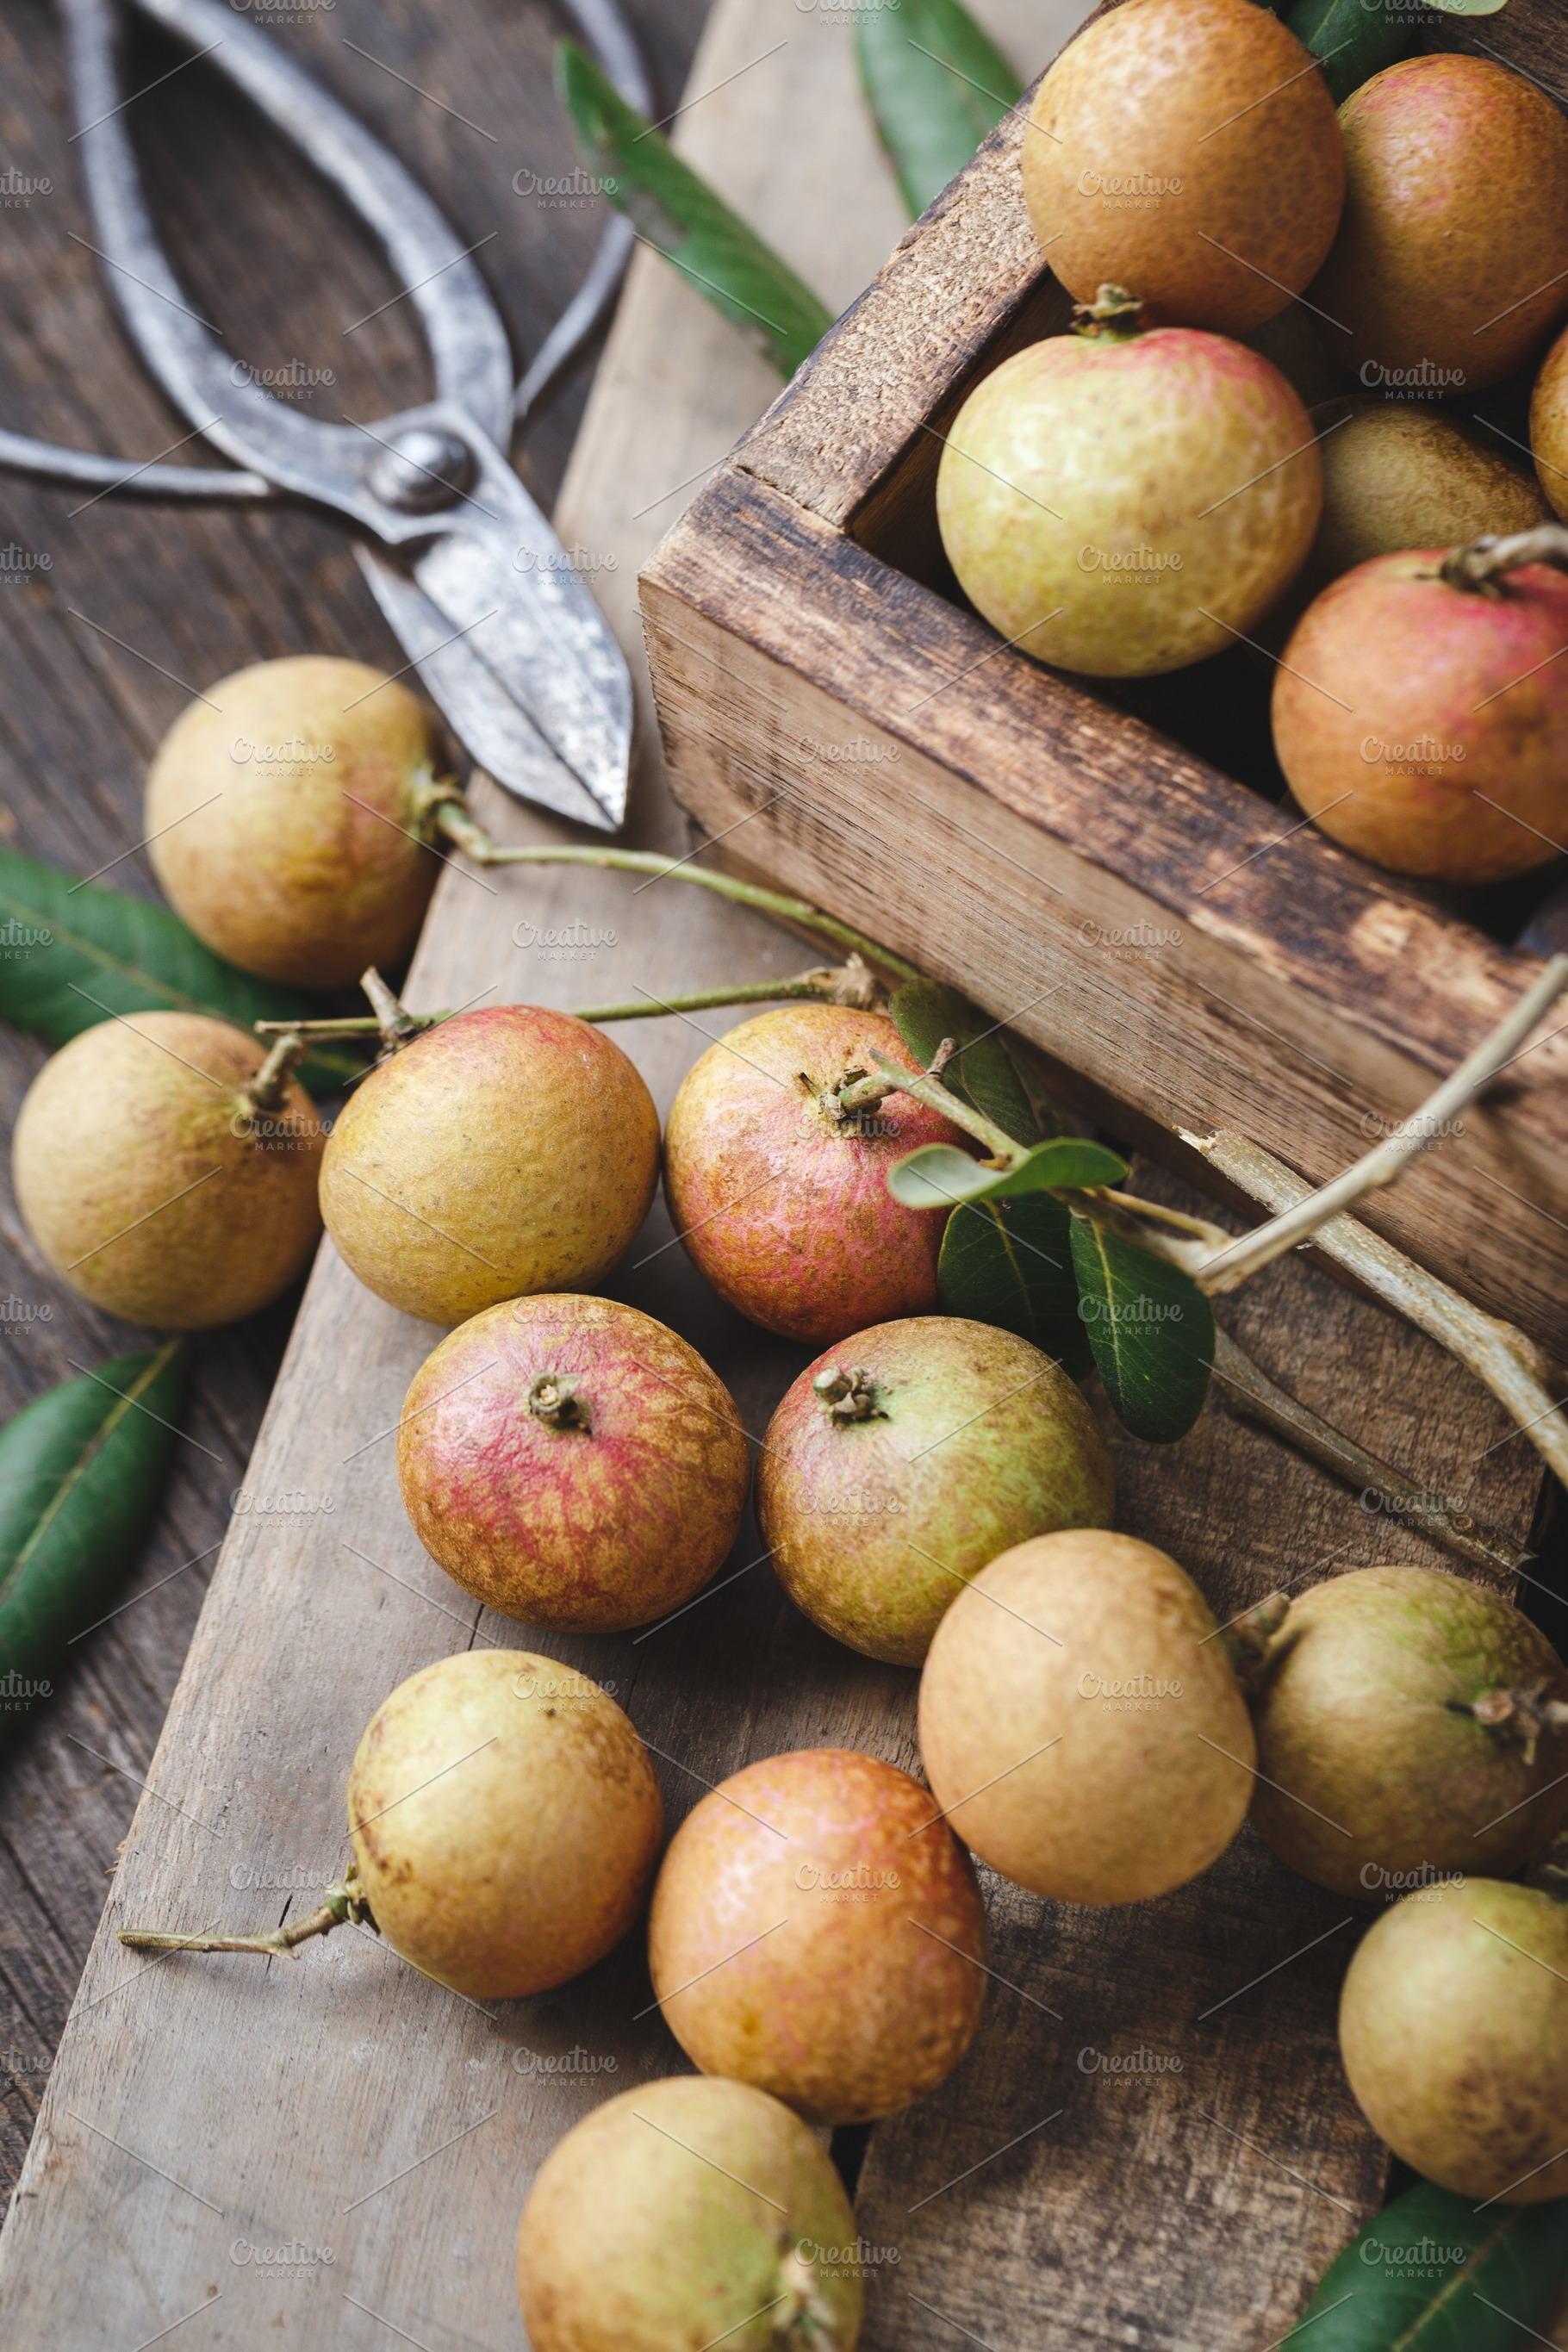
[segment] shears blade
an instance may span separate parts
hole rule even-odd
[[[606,768],[602,778],[610,798],[602,803],[553,751],[514,698],[475,652],[468,636],[453,634],[448,622],[404,571],[367,542],[357,539],[353,546],[362,572],[387,623],[409,654],[423,682],[467,751],[483,770],[517,797],[547,807],[572,822],[613,833],[625,819],[626,764],[614,776]]]
[[[634,709],[630,677],[620,647],[566,551],[504,455],[458,404],[437,402],[403,418],[384,421],[377,434],[391,439],[413,424],[452,434],[471,460],[472,477],[458,502],[430,519],[426,535],[404,549],[413,585],[445,623],[446,647],[431,648],[427,660],[461,646],[525,718],[596,807],[595,821],[614,830],[625,817]],[[457,732],[479,757],[468,711],[443,698]],[[457,664],[449,673],[457,695],[470,672]]]

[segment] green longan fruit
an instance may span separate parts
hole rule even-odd
[[[109,1020],[80,1034],[45,1064],[25,1097],[12,1140],[13,1184],[24,1222],[53,1270],[95,1305],[132,1321],[174,1330],[210,1328],[250,1315],[269,1302],[303,1269],[321,1229],[316,1192],[325,1135],[310,1097],[291,1079],[264,1106],[249,1092],[266,1058],[258,1044],[226,1023],[201,1015],[153,1011]]]
[[[1552,520],[1535,480],[1510,458],[1505,446],[1470,423],[1426,404],[1345,396],[1321,402],[1310,411],[1323,467],[1323,507],[1312,546],[1289,587],[1257,625],[1258,643],[1278,656],[1305,609],[1331,582],[1373,558],[1406,550],[1458,546],[1487,533],[1511,534]]]
[[[541,2167],[523,2212],[516,2252],[522,2317],[534,2352],[688,2352],[721,2344],[739,2352],[855,2352],[863,2291],[853,2213],[827,2149],[787,2106],[749,2084],[709,2077],[676,2077],[645,2084],[599,2106],[563,2137]]]
[[[561,1662],[524,1652],[475,1649],[441,1658],[401,1684],[378,1708],[361,1738],[349,1777],[348,1811],[361,1896],[388,1943],[420,1971],[475,2000],[521,1999],[564,1982],[602,1958],[636,1922],[651,1883],[664,1832],[662,1801],[646,1749],[626,1716],[595,1681]]]
[[[434,721],[407,690],[363,664],[309,656],[261,663],[221,681],[190,704],[164,738],[149,772],[145,808],[151,860],[159,883],[179,915],[215,952],[258,976],[312,990],[354,983],[368,966],[396,967],[411,950],[441,867],[425,842],[429,810],[441,797]]]
[[[1373,2128],[1405,2162],[1439,2185],[1470,2198],[1512,2205],[1532,2204],[1568,2194],[1568,1910],[1543,1891],[1480,1878],[1432,1887],[1406,1897],[1375,1922],[1353,1955],[1341,1996],[1341,2050],[1351,2088]]]
[[[919,1705],[919,1742],[933,1796],[956,1833],[1002,1874],[1051,1900],[1099,1906],[1152,1898],[1187,1882],[1217,1858],[1239,1831],[1253,1788],[1254,1739],[1240,1686],[1203,1596],[1178,1565],[1152,1546],[1121,1534],[1085,1528],[1036,1537],[998,1556],[960,1591],[937,1627],[922,1675]]]
[[[1546,1847],[1568,1811],[1568,1731],[1552,1725],[1551,1706],[1568,1699],[1568,1675],[1544,1634],[1500,1596],[1463,1576],[1392,1564],[1334,1576],[1295,1601],[1269,1645],[1253,1705],[1259,1778],[1251,1807],[1252,1823],[1285,1862],[1321,1885],[1367,1900],[1421,1883],[1432,1872],[1510,1873]]]
[[[802,1371],[775,1411],[758,1457],[757,1520],[781,1583],[802,1612],[838,1641],[885,1662],[919,1667],[939,1622],[968,1577],[1012,1544],[1063,1526],[1109,1526],[1114,1508],[1114,1466],[1098,1423],[1075,1382],[1038,1349],[1011,1332],[954,1316],[936,1314],[882,1323],[847,1339]]]
[[[633,1063],[601,1029],[549,1008],[505,1005],[468,1010],[429,1029],[377,1067],[350,1097],[328,1143],[321,1174],[321,1210],[334,1244],[358,1279],[395,1307],[430,1322],[453,1326],[503,1299],[545,1291],[574,1292],[591,1288],[626,1250],[648,1210],[658,1176],[659,1121],[647,1087]]]

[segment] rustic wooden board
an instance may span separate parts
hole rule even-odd
[[[1534,5],[1507,6],[1492,22],[1473,27],[1447,17],[1421,34],[1419,47],[1432,50],[1462,50],[1506,63],[1533,78],[1562,106],[1568,107],[1568,29],[1560,15],[1532,0]]]
[[[435,1334],[372,1301],[323,1249],[246,1484],[332,1500],[332,1511],[237,1522],[218,1567],[81,1987],[0,2252],[0,2303],[10,2343],[130,2349],[175,2326],[191,2346],[376,2346],[401,2336],[435,2352],[521,2343],[510,2281],[510,2242],[529,2177],[552,2142],[595,2097],[683,2063],[655,2013],[637,1938],[575,1986],[486,2014],[416,1978],[366,1934],[345,1931],[291,1963],[139,1958],[111,1940],[124,1922],[273,1924],[342,1865],[345,1768],[363,1721],[400,1676],[477,1640],[546,1649],[612,1685],[653,1748],[673,1822],[710,1782],[753,1757],[817,1741],[851,1744],[912,1766],[914,1677],[862,1661],[814,1632],[782,1598],[747,1523],[731,1564],[757,1563],[668,1631],[644,1640],[545,1638],[476,1611],[418,1550],[397,1504],[389,1439],[405,1386]],[[1258,2352],[1290,2324],[1308,2283],[1381,2193],[1382,2155],[1348,2102],[1332,2052],[1332,1998],[1350,1942],[1338,1911],[1245,1837],[1200,1888],[1139,1910],[1099,1916],[1039,1904],[987,1878],[999,1971],[977,2047],[936,2101],[872,2134],[861,2205],[865,2235],[901,2256],[875,2278],[866,2341],[879,2347],[952,2341],[952,2321],[994,2344],[1082,2347],[1108,2337],[1186,2352]],[[408,992],[416,1006],[494,995],[576,1003],[803,961],[791,939],[674,885],[561,871],[481,880],[454,868],[443,881]],[[1226,1313],[1267,1369],[1418,1476],[1522,1533],[1539,1481],[1493,1402],[1428,1343],[1292,1259],[1259,1279]],[[1183,1557],[1222,1612],[1312,1566],[1434,1556],[1260,1434],[1212,1408],[1182,1447],[1158,1454],[1115,1435],[1124,1524]],[[696,339],[690,380],[675,364],[689,297],[638,266],[557,519],[586,551],[633,551],[669,477],[642,470],[645,447],[689,474],[716,454],[688,436],[728,424],[714,382],[740,347]],[[842,225],[856,172],[840,60],[779,93],[738,82],[727,132],[690,116],[688,148],[784,244],[819,194],[812,139],[827,125],[840,178],[817,216]],[[745,1326],[697,1281],[658,1209],[613,1287],[684,1330],[724,1374],[754,1433],[805,1354]],[[1084,2047],[1125,2052],[1142,2042],[1184,2057],[1175,2087],[1116,2105],[1078,2064]],[[692,79],[699,90],[769,45],[768,12],[734,4],[716,19]],[[669,1020],[619,1032],[663,1104],[704,1037]],[[554,838],[554,828],[489,793],[483,812],[509,839]],[[242,2251],[292,2241],[333,2258],[267,2272]],[[645,771],[635,837],[679,837]],[[600,934],[582,960],[555,961],[541,932]],[[595,576],[625,626],[631,567]],[[1002,2155],[995,2151],[1060,2105],[1061,2118]],[[762,164],[763,123],[791,168]]]
[[[0,843],[71,869],[155,898],[142,838],[142,777],[152,749],[197,686],[268,656],[311,650],[401,663],[339,532],[310,517],[171,513],[49,493],[0,478]],[[121,1615],[79,1641],[46,1706],[0,1711],[0,2194],[8,2201],[102,1904],[118,1843],[124,1837],[300,1302],[298,1288],[263,1317],[201,1342],[168,1498]],[[576,158],[549,87],[552,15],[529,0],[473,0],[454,13],[415,0],[339,0],[267,22],[436,187],[468,243],[503,228],[480,257],[522,356],[531,353],[570,296],[598,235],[597,210],[549,208],[513,194],[512,173],[567,174]],[[138,100],[133,121],[155,164],[160,204],[196,304],[254,365],[332,371],[313,391],[366,416],[425,395],[425,366],[403,305],[346,339],[342,331],[396,291],[373,251],[206,70],[197,68]],[[121,340],[95,257],[72,237],[91,236],[64,113],[60,19],[54,0],[8,0],[0,26],[0,415],[6,425],[145,458],[184,434]],[[16,1214],[0,1151],[0,1419],[76,1369],[148,1343],[148,1335],[92,1310],[43,1265]],[[678,100],[705,0],[633,0],[639,33],[665,106]],[[587,390],[586,362],[540,415],[520,452],[533,493],[552,504]],[[7,1136],[43,1047],[0,1029],[0,1136]],[[373,58],[432,89],[493,135],[487,141],[414,97]],[[143,80],[157,80],[178,56],[149,38],[133,54]]]

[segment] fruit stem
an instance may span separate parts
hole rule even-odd
[[[1525,1884],[1537,1887],[1560,1904],[1568,1903],[1568,1836],[1560,1829],[1543,1854],[1525,1878]]]
[[[241,1100],[251,1112],[269,1112],[278,1109],[286,1099],[289,1082],[294,1067],[307,1051],[307,1042],[298,1024],[268,1024],[268,1030],[279,1029],[276,1040],[259,1069],[239,1091]]]
[[[1353,1275],[1366,1288],[1453,1354],[1500,1399],[1558,1476],[1568,1482],[1568,1422],[1557,1409],[1568,1379],[1522,1331],[1480,1309],[1360,1223],[1342,1213],[1318,1228],[1312,1239],[1322,1253]],[[1260,1147],[1231,1130],[1205,1138],[1183,1134],[1227,1180],[1276,1213],[1317,1197],[1300,1177]]]
[[[1195,1273],[1201,1287],[1212,1296],[1226,1293],[1302,1241],[1311,1237],[1329,1220],[1366,1193],[1395,1180],[1411,1159],[1446,1131],[1446,1123],[1472,1103],[1516,1055],[1532,1029],[1568,986],[1568,955],[1557,955],[1506,1017],[1407,1119],[1348,1170],[1251,1234],[1231,1241]]]
[[[731,899],[816,932],[859,953],[869,962],[906,982],[922,977],[918,968],[860,931],[800,899],[658,853],[606,847],[546,845],[509,847],[494,843],[462,804],[446,800],[435,812],[438,825],[458,848],[481,866],[572,864],[672,877],[710,889]]]
[[[821,2294],[816,2266],[799,2246],[785,2249],[780,2265],[781,2292],[773,2306],[773,2334],[784,2344],[813,2352],[838,2352],[839,2340],[831,2310]]]
[[[1464,1560],[1507,1579],[1516,1576],[1531,1555],[1472,1516],[1434,1502],[1426,1492],[1278,1388],[1228,1335],[1216,1327],[1214,1371],[1235,1394],[1235,1409],[1253,1419],[1330,1472],[1367,1494],[1375,1493],[1382,1507],[1417,1527],[1436,1544]]]
[[[1503,1731],[1521,1748],[1526,1766],[1532,1766],[1542,1734],[1568,1729],[1568,1702],[1546,1696],[1551,1679],[1544,1678],[1530,1685],[1512,1689],[1501,1688],[1486,1693],[1471,1703],[1458,1703],[1458,1711],[1468,1713],[1480,1724]]]
[[[409,1014],[373,965],[362,976],[360,986],[370,999],[375,1016],[377,1028],[386,1048],[391,1051],[405,1044],[429,1024],[427,1020]]]
[[[574,1378],[543,1371],[534,1378],[528,1393],[527,1403],[530,1413],[551,1430],[589,1431],[590,1418],[586,1403],[580,1398]]]
[[[635,1003],[577,1009],[575,1017],[596,1024],[745,1003],[805,1000],[869,1011],[885,1009],[885,994],[869,966],[857,953],[841,967],[816,966],[786,981],[773,980],[732,984],[662,998],[644,997]]]
[[[888,1083],[881,1089],[882,1093],[902,1092],[937,1112],[985,1145],[994,1160],[1005,1170],[1016,1166],[1026,1157],[1027,1147],[1018,1144],[984,1114],[949,1091],[930,1072],[910,1073],[885,1054],[873,1049],[871,1057]],[[842,1108],[852,1108],[859,1087],[837,1097]],[[942,1040],[943,1046],[952,1047],[952,1040]]]
[[[894,1092],[907,1091],[901,1080],[909,1074],[901,1073],[899,1078],[885,1076],[873,1077],[858,1071],[849,1071],[837,1090],[830,1089],[818,1098],[821,1106],[830,1116],[846,1120]],[[955,1038],[943,1037],[924,1074],[930,1080],[938,1081],[958,1048]],[[878,1056],[889,1067],[886,1058]]]
[[[1495,596],[1501,593],[1498,584],[1511,570],[1542,562],[1568,572],[1568,530],[1558,522],[1508,535],[1487,534],[1450,552],[1440,568],[1440,578],[1449,586]]]
[[[427,845],[433,845],[435,835],[441,826],[441,812],[448,803],[463,807],[463,791],[456,777],[451,775],[439,777],[426,765],[411,780],[409,804],[420,839]]]
[[[1142,301],[1123,289],[1110,283],[1101,283],[1093,304],[1075,303],[1073,307],[1072,331],[1087,339],[1105,341],[1129,341],[1142,331]]]
[[[1285,1622],[1290,1605],[1288,1595],[1281,1590],[1271,1594],[1219,1631],[1217,1637],[1238,1680],[1248,1693],[1259,1685],[1272,1639]]]
[[[161,1951],[180,1949],[208,1952],[252,1952],[268,1955],[291,1953],[300,1944],[347,1922],[367,1925],[374,1932],[380,1933],[359,1884],[356,1866],[352,1866],[343,1879],[328,1885],[321,1909],[298,1922],[259,1937],[234,1937],[121,1928],[116,1932],[119,1943],[136,1949]]]
[[[877,1404],[873,1377],[864,1366],[847,1370],[831,1364],[815,1377],[811,1385],[818,1401],[832,1419],[844,1423],[888,1417]]]

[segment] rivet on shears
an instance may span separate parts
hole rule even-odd
[[[401,511],[414,513],[437,510],[451,505],[471,484],[476,471],[472,451],[457,434],[427,426],[415,426],[390,442],[369,471],[369,487],[379,500]]]

